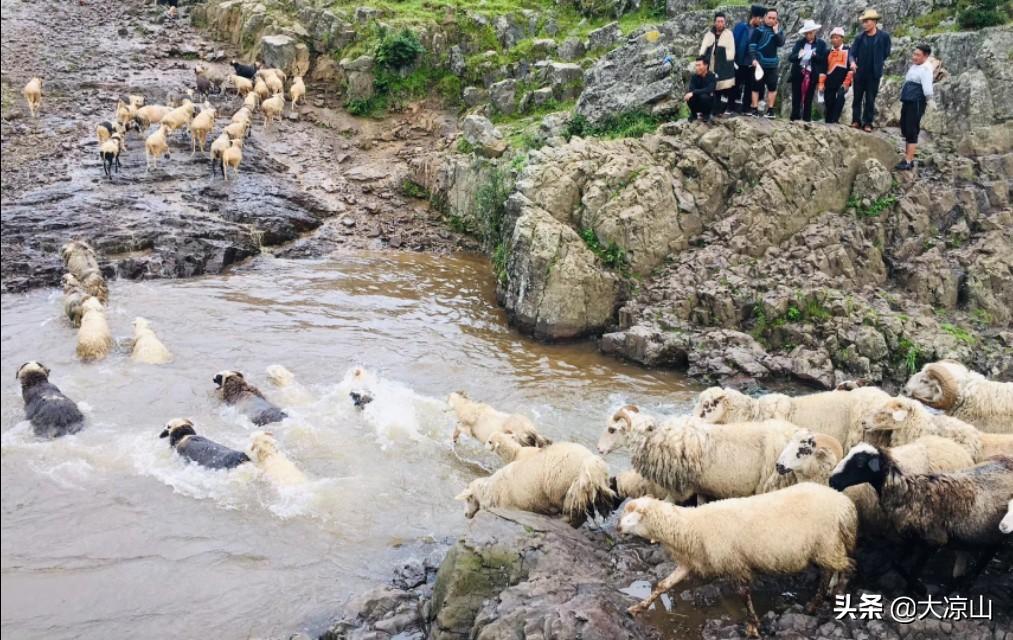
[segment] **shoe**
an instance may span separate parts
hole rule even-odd
[[[774,119],[778,116],[773,108],[768,108],[766,112],[765,117],[768,119]]]
[[[863,126],[863,131],[870,133],[874,130],[871,124],[867,124]]]
[[[708,124],[712,123],[713,119],[713,117],[709,115],[702,117],[702,122],[706,124]]]
[[[850,126],[851,128],[860,129],[861,127],[860,123],[856,122],[852,122]]]
[[[761,114],[759,110],[760,109],[754,108],[750,110],[749,115],[753,117],[761,117]]]
[[[696,121],[698,117],[696,113],[691,112],[688,117],[687,120],[688,122],[692,122]]]
[[[894,169],[899,171],[903,171],[912,170],[914,167],[914,163],[904,160],[895,165]]]

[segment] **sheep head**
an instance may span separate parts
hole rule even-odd
[[[16,379],[21,382],[33,377],[37,377],[48,378],[50,371],[46,366],[36,361],[29,361],[22,364],[18,369],[16,373]]]
[[[862,420],[862,427],[865,432],[888,432],[906,427],[919,413],[921,407],[913,400],[907,398],[899,397],[890,399],[878,408],[867,413]]]
[[[169,445],[174,447],[181,439],[187,436],[196,434],[192,421],[185,418],[178,418],[168,421],[160,433],[159,438],[169,438]]]
[[[654,542],[652,532],[648,520],[649,513],[663,507],[665,503],[655,498],[646,496],[627,501],[617,526],[617,531],[621,534],[627,534],[642,537]]]
[[[780,475],[786,475],[791,472],[799,472],[807,480],[813,478],[806,472],[812,470],[813,464],[818,468],[828,469],[837,464],[843,456],[843,450],[836,438],[823,434],[814,433],[807,429],[801,429],[796,432],[780,454],[776,463],[775,468]]]
[[[890,464],[887,454],[874,446],[867,443],[859,443],[853,447],[834,469],[829,479],[829,485],[836,490],[841,491],[848,487],[865,483],[870,483],[878,492],[881,488]]]
[[[945,411],[953,407],[959,399],[959,384],[957,378],[947,363],[938,362],[925,365],[919,373],[911,377],[904,388],[904,395],[911,397],[931,407]]]
[[[251,457],[257,462],[262,462],[274,455],[278,454],[278,449],[277,442],[272,433],[263,431],[256,431],[251,436],[251,442],[250,447]]]
[[[465,516],[469,519],[473,518],[481,506],[475,491],[479,490],[479,486],[485,479],[480,478],[475,480],[463,491],[455,497],[455,500],[466,502],[466,507]]]
[[[237,380],[245,382],[244,376],[240,371],[225,370],[217,373],[212,379],[218,389],[223,389],[231,380]]]
[[[95,253],[89,244],[83,241],[70,241],[61,247],[61,256],[65,264],[76,254],[82,253],[91,256],[95,256]]]
[[[140,331],[145,330],[150,328],[150,324],[148,320],[139,316],[134,319],[133,324],[135,331]]]
[[[295,377],[292,372],[282,365],[278,364],[274,364],[267,367],[266,372],[268,377],[276,386],[283,387],[288,386],[295,381]]]
[[[711,387],[701,392],[692,415],[709,423],[718,424],[727,423],[736,421],[736,415],[751,415],[750,409],[755,400],[734,389],[717,387]]]
[[[638,407],[631,404],[620,408],[610,417],[605,429],[599,439],[597,447],[600,454],[605,455],[625,442],[627,436],[635,427],[635,420],[642,418]]]

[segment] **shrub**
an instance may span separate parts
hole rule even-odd
[[[579,234],[589,249],[602,261],[605,266],[611,269],[625,270],[627,263],[627,258],[623,249],[613,241],[607,245],[603,245],[592,228],[585,228]]]
[[[382,67],[395,70],[401,70],[413,64],[424,52],[424,48],[415,33],[406,28],[394,34],[385,34],[378,45],[375,54],[376,62]]]
[[[593,125],[584,116],[577,114],[571,118],[564,129],[563,135],[568,140],[573,137],[591,137],[612,138],[641,137],[646,134],[654,132],[663,120],[657,116],[641,111],[632,111],[608,116]]]
[[[957,24],[964,29],[977,29],[1004,24],[1009,18],[1008,11],[1003,0],[971,0],[957,4],[960,9],[957,15]]]

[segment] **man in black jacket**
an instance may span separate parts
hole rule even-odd
[[[690,111],[688,121],[694,121],[700,116],[704,122],[710,122],[714,104],[714,95],[717,81],[715,75],[709,70],[709,60],[702,56],[695,61],[695,71],[691,78],[687,92],[684,97]]]
[[[855,40],[850,49],[851,68],[854,72],[852,118],[852,127],[871,132],[875,114],[875,102],[883,72],[885,60],[890,56],[892,43],[888,33],[878,28],[878,23],[882,16],[874,9],[868,9],[860,17],[863,31]]]

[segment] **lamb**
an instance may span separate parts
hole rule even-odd
[[[470,400],[464,392],[456,392],[449,395],[448,404],[457,416],[458,421],[453,432],[452,441],[455,445],[463,432],[484,444],[488,443],[494,432],[505,432],[513,435],[516,440],[522,445],[541,447],[551,444],[551,440],[540,435],[531,421],[525,416],[518,414],[509,414],[499,411],[488,405]]]
[[[172,354],[159,339],[150,326],[150,322],[141,316],[134,319],[134,340],[131,355],[131,359],[135,362],[147,364],[164,364],[172,361]]]
[[[50,370],[39,362],[31,361],[21,364],[16,373],[16,379],[20,382],[27,420],[31,422],[33,432],[36,436],[50,438],[76,433],[84,427],[84,417],[76,403],[71,400],[55,385],[48,381]]]
[[[82,315],[78,334],[76,352],[78,357],[83,361],[92,361],[104,358],[112,347],[113,341],[106,317],[105,308],[99,300],[93,296],[86,299],[82,304]]]
[[[999,526],[1000,531],[1005,534],[1010,534],[1013,530],[1013,499],[1011,499],[1008,505],[1006,514],[1002,519]]]
[[[169,439],[169,445],[182,457],[188,461],[210,469],[231,469],[251,461],[246,453],[225,446],[201,436],[197,435],[192,421],[184,418],[178,418],[169,421],[165,426],[159,437]]]
[[[609,485],[608,467],[605,461],[582,446],[574,443],[556,443],[540,449],[537,454],[524,457],[506,465],[491,476],[474,480],[455,499],[467,502],[466,516],[471,519],[480,508],[511,508],[549,515],[562,514],[571,526],[579,527],[595,512],[604,516],[613,509],[617,498]]]
[[[250,452],[252,460],[261,470],[267,479],[277,486],[288,486],[306,483],[307,477],[279,450],[276,440],[270,432],[256,431],[251,436]]]
[[[145,142],[146,164],[146,170],[153,168],[157,169],[157,162],[160,156],[165,155],[169,158],[169,149],[167,141],[167,137],[170,131],[165,125],[160,125],[158,129],[147,138]]]
[[[231,82],[236,91],[237,95],[246,96],[253,91],[254,85],[251,80],[239,75],[233,75],[229,77]]]
[[[291,108],[294,110],[298,101],[304,97],[306,92],[306,88],[302,76],[295,76],[290,87]]]
[[[146,105],[137,109],[134,115],[134,120],[140,130],[145,130],[152,124],[160,124],[162,120],[171,110],[169,107],[161,105]]]
[[[260,390],[245,381],[244,375],[237,371],[221,371],[212,378],[222,400],[229,405],[234,405],[256,425],[261,426],[274,422],[280,422],[289,416],[277,406],[266,399]]]
[[[264,115],[264,125],[266,131],[272,119],[280,118],[281,114],[283,113],[285,101],[282,93],[276,93],[271,98],[264,100],[261,104],[261,110]]]
[[[251,91],[245,95],[243,103],[243,107],[250,110],[251,112],[259,107],[260,101],[259,95]]]
[[[216,110],[207,105],[191,122],[190,127],[192,142],[192,155],[196,152],[198,145],[203,155],[208,136],[213,128],[216,115]]]
[[[242,159],[242,148],[243,142],[242,138],[230,140],[230,146],[222,152],[221,159],[221,166],[223,179],[227,180],[227,174],[226,167],[231,167],[236,175]]]
[[[268,378],[280,391],[283,396],[286,406],[294,406],[310,404],[316,400],[315,396],[304,386],[299,382],[291,371],[278,363],[267,367],[266,371]]]
[[[751,599],[749,586],[755,574],[796,574],[815,564],[822,570],[821,588],[809,606],[812,611],[831,588],[838,592],[843,591],[854,568],[852,556],[856,543],[858,519],[855,507],[849,499],[829,488],[811,483],[803,483],[767,494],[719,501],[694,508],[679,507],[650,497],[638,498],[627,503],[617,528],[619,532],[659,541],[676,564],[676,570],[658,583],[647,598],[628,609],[634,616],[648,609],[655,600],[687,578],[729,578],[739,582],[748,615],[747,635],[758,638],[758,621]]]
[[[512,435],[504,432],[495,432],[490,437],[486,447],[499,456],[506,463],[510,463],[518,459],[522,459],[538,453],[541,449],[537,447],[529,446],[524,446],[517,442]]]
[[[22,93],[27,103],[31,117],[36,118],[41,107],[42,97],[42,79],[39,77],[33,77],[23,88]]]
[[[904,388],[903,394],[970,424],[985,432],[1013,434],[1013,383],[992,381],[954,361],[944,360],[926,365],[919,372],[910,378]]]
[[[257,78],[254,82],[253,90],[259,97],[262,101],[266,99],[273,94],[263,79]]]
[[[603,455],[622,444],[628,444],[631,450],[633,468],[645,478],[660,485],[673,494],[684,495],[691,492],[703,499],[716,499],[749,496],[776,488],[769,483],[778,480],[773,473],[777,458],[798,429],[796,425],[780,420],[722,425],[710,424],[692,416],[673,417],[659,426],[655,418],[642,413],[635,406],[629,405],[618,410],[611,418],[598,443],[598,451]]]
[[[81,318],[83,314],[82,306],[85,300],[91,296],[73,274],[69,273],[65,273],[62,280],[64,295],[64,310],[68,319],[75,328],[80,326]]]
[[[1013,458],[1001,456],[969,469],[946,473],[919,474],[907,472],[900,467],[890,451],[861,442],[851,449],[831,475],[830,486],[839,491],[851,486],[868,483],[875,489],[886,517],[900,535],[926,543],[916,556],[909,579],[916,578],[924,564],[938,548],[951,543],[983,549],[975,571],[968,575],[971,582],[982,569],[1002,543],[1002,535],[998,528],[1013,493]]]
[[[768,394],[758,399],[749,397],[733,389],[713,387],[701,393],[693,414],[705,421],[718,424],[739,421],[752,421],[771,418],[785,420],[812,431],[833,436],[846,447],[861,440],[861,418],[871,408],[880,405],[890,397],[886,392],[874,387],[863,387],[850,391],[832,391],[793,397],[780,394]]]
[[[123,149],[123,134],[117,132],[100,145],[100,158],[103,164],[103,171],[107,178],[111,179],[113,171],[117,173],[121,166],[119,157]]]
[[[244,64],[232,59],[231,63],[236,75],[245,79],[251,80],[255,77],[257,70],[256,64]]]
[[[867,414],[863,420],[863,427],[866,433],[877,439],[873,444],[904,444],[926,435],[936,435],[950,439],[964,447],[977,463],[993,456],[1001,454],[1013,456],[1013,434],[986,433],[956,418],[941,414],[932,414],[917,401],[909,398],[899,397],[890,400],[878,409]]]

